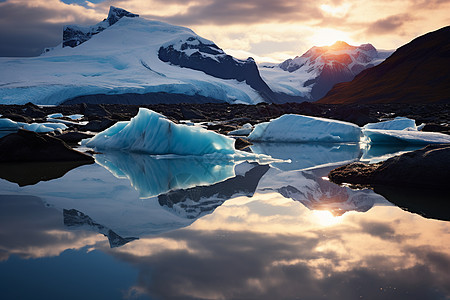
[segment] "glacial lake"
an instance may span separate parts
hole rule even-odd
[[[283,160],[268,165],[257,161],[243,162],[220,161],[195,157],[182,158],[114,152],[94,155],[97,163],[76,167],[57,165],[51,167],[62,170],[59,175],[44,177],[41,170],[50,170],[50,166],[17,164],[7,167],[18,172],[2,172],[0,183],[0,299],[450,299],[450,229],[449,214],[432,195],[405,190],[403,200],[397,191],[391,201],[371,190],[355,190],[330,183],[325,177],[331,169],[351,161],[375,162],[415,148],[395,147],[381,147],[361,150],[359,145],[287,144],[260,144],[252,146],[253,151]]]

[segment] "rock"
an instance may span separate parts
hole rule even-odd
[[[184,119],[188,120],[199,119],[203,120],[206,119],[204,115],[201,112],[194,108],[182,106],[181,108],[181,112],[183,116]]]
[[[95,35],[101,32],[110,26],[114,25],[117,21],[123,17],[139,17],[139,15],[131,13],[123,9],[111,6],[109,12],[107,19],[95,25],[86,27],[85,26],[69,25],[64,26],[63,33],[63,47],[75,47],[85,42],[91,38]],[[48,50],[45,51],[48,52]]]
[[[19,129],[17,133],[12,133],[0,139],[0,162],[22,162],[45,161],[81,161],[94,162],[94,159],[90,156],[75,150],[74,150],[62,141],[48,135],[41,135],[37,133],[25,130]]]
[[[105,109],[104,105],[100,104],[90,104],[82,103],[80,106],[81,113],[87,118],[91,120],[96,118],[110,116],[110,112]]]
[[[245,139],[241,138],[237,138],[235,141],[235,149],[240,150],[244,150],[251,145],[253,144]]]
[[[354,163],[343,166],[333,170],[329,174],[330,180],[336,183],[343,183],[360,184],[397,186],[418,188],[416,187],[439,189],[447,189],[448,180],[450,175],[450,145],[429,145],[424,148],[398,156],[389,159],[380,163],[369,165],[362,163]]]
[[[339,106],[334,110],[330,110],[325,117],[339,120],[353,123],[359,126],[363,126],[369,123],[375,123],[379,121],[378,119],[369,115],[369,109],[350,106]]]
[[[83,139],[90,138],[94,136],[93,134],[89,134],[80,132],[72,131],[73,132],[68,132],[57,136],[57,138],[69,144],[76,144],[82,140]]]
[[[160,60],[182,67],[202,71],[207,74],[218,78],[227,79],[235,79],[240,82],[244,81],[259,93],[267,102],[271,102],[275,101],[276,96],[270,88],[261,77],[257,66],[255,62],[251,57],[246,60],[239,60],[231,56],[226,54],[223,50],[213,43],[194,36],[191,36],[181,41],[177,41],[165,46],[159,47],[158,56]]]
[[[100,132],[110,127],[116,123],[117,122],[108,118],[102,118],[104,119],[90,121],[87,125],[79,127],[80,131],[85,131]]]

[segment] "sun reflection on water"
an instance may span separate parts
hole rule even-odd
[[[311,213],[314,219],[317,223],[318,224],[322,226],[331,226],[336,225],[342,222],[344,216],[340,215],[333,215],[333,213],[327,210],[315,210]]]

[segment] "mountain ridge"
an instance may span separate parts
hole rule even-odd
[[[352,81],[335,85],[318,103],[339,104],[364,103],[450,103],[450,74],[445,66],[450,66],[450,25],[418,37],[399,48],[381,64],[370,69],[365,70],[355,77]]]

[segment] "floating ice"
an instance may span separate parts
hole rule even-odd
[[[47,118],[62,118],[63,116],[63,114],[59,113],[55,113],[53,114],[47,115]]]
[[[410,128],[414,130],[418,130],[418,128],[415,123],[415,120],[403,117],[396,117],[396,118],[392,120],[374,123],[369,123],[364,126],[363,125],[363,129],[370,129],[389,130],[403,130],[407,128]]]
[[[129,121],[119,122],[104,131],[99,133],[91,139],[83,142],[86,146],[101,149],[112,149],[153,154],[201,155],[217,153],[222,154],[234,154],[234,140],[225,136],[204,129],[199,127],[176,124],[170,121],[162,115],[150,110],[144,108],[140,108],[138,114],[134,118]]]
[[[351,123],[329,119],[293,114],[287,114],[268,122],[257,124],[249,136],[249,140],[253,141],[276,142],[318,142],[335,143],[360,142],[361,130],[357,125]]]
[[[9,119],[5,118],[1,118],[0,121],[0,130],[3,131],[17,130],[19,127],[19,125],[15,122]]]
[[[37,132],[39,133],[52,132],[56,130],[65,130],[69,127],[61,123],[33,123],[29,124],[20,122],[16,123],[22,128],[26,130]]]
[[[253,127],[250,123],[246,123],[240,128],[229,132],[228,135],[232,135],[245,136],[249,135],[253,129]]]
[[[396,144],[401,143],[418,144],[422,144],[424,145],[429,144],[450,143],[450,137],[449,135],[433,132],[425,132],[413,130],[387,130],[367,129],[363,131],[365,136],[369,140],[371,144]]]
[[[0,119],[0,131],[16,131],[20,128],[22,128],[26,130],[32,131],[40,133],[48,132],[52,132],[56,130],[64,130],[68,128],[67,126],[61,123],[34,123],[30,124],[21,122],[15,122],[9,119],[3,118],[5,119]]]

